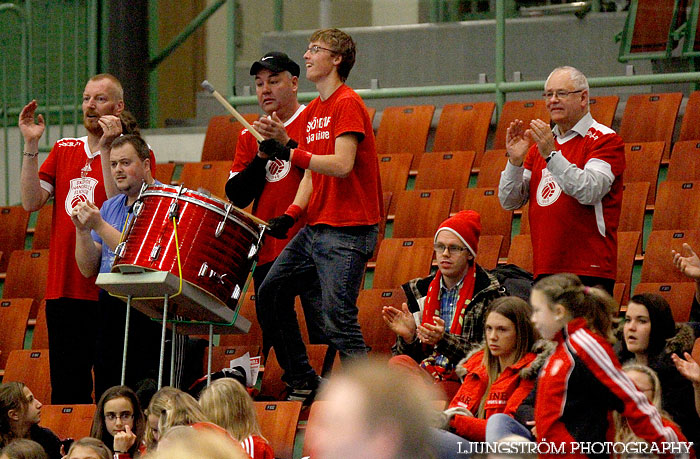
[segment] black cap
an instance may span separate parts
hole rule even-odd
[[[264,68],[276,73],[284,71],[289,71],[294,76],[298,77],[300,74],[300,69],[299,65],[288,57],[285,53],[279,52],[269,52],[263,56],[260,60],[253,63],[250,70],[250,75],[256,75],[261,68]]]

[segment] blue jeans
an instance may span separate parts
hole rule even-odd
[[[358,321],[358,313],[356,302],[367,262],[373,253],[378,231],[376,225],[351,227],[333,227],[326,225],[306,226],[301,229],[277,258],[259,289],[260,301],[269,310],[264,312],[266,328],[272,335],[270,340],[280,364],[285,373],[282,379],[290,386],[299,386],[316,375],[310,365],[305,346],[302,340],[293,305],[293,297],[302,290],[307,297],[319,296],[322,306],[322,327],[331,346],[338,350],[342,358],[366,355],[367,350]],[[313,287],[317,284],[309,280],[314,276],[319,280],[320,290]]]
[[[299,281],[299,285],[305,287],[298,292],[300,296],[310,342],[312,344],[329,344],[327,339],[323,330],[321,295],[313,293],[320,290],[320,285],[315,274],[307,279]],[[272,266],[274,262],[270,262],[265,264],[256,266],[253,275],[254,289],[256,298],[255,303],[256,313],[256,317],[263,333],[263,355],[267,357],[271,345],[270,340],[274,332],[267,332],[265,329],[269,322],[274,322],[267,318],[266,313],[269,309],[261,302],[259,294],[259,289]],[[289,299],[294,307],[294,298],[292,295]]]
[[[432,444],[435,456],[438,459],[467,458],[471,457],[475,447],[474,443],[454,433],[445,430],[434,428],[432,430]]]
[[[497,413],[490,416],[487,422],[486,433],[486,442],[497,442],[509,436],[515,435],[523,437],[533,441],[535,440],[530,429],[517,421],[513,418],[503,413]]]

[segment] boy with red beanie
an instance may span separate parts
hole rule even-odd
[[[384,306],[382,313],[383,319],[389,328],[397,334],[397,341],[393,348],[394,356],[389,363],[413,369],[418,374],[428,374],[441,385],[450,399],[459,387],[459,379],[454,371],[455,367],[483,337],[484,312],[491,301],[504,294],[498,280],[475,262],[481,226],[479,213],[470,210],[460,212],[444,221],[437,229],[434,239],[435,254],[439,269],[434,276],[412,280],[402,286],[408,300],[399,310],[391,306]]]

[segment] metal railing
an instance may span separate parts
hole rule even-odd
[[[79,100],[86,75],[94,74],[97,68],[98,20],[99,0],[76,0],[72,6],[47,3],[53,10],[36,12],[31,1],[25,1],[22,6],[9,3],[0,4],[0,13],[5,31],[12,26],[7,18],[10,13],[19,21],[20,42],[16,48],[4,47],[0,64],[0,73],[2,81],[0,112],[4,144],[3,151],[5,206],[10,204],[10,178],[20,174],[12,174],[12,154],[20,159],[20,151],[10,151],[11,129],[17,127],[17,118],[24,104],[35,98],[39,104],[38,111],[43,114],[46,126],[40,151],[49,152],[58,129],[58,137],[64,137],[65,126],[73,124],[73,135],[77,136],[82,116]],[[6,38],[3,43],[13,45],[17,44]],[[60,8],[62,14],[58,16],[51,13]],[[20,147],[23,141],[18,133],[18,140]]]

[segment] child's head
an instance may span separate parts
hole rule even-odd
[[[634,363],[624,365],[622,369],[633,382],[636,388],[646,396],[650,403],[652,403],[660,411],[662,406],[661,393],[661,383],[655,371],[647,366]]]
[[[17,438],[12,441],[0,451],[0,459],[48,459],[48,455],[42,446],[38,443],[29,439]]]
[[[251,435],[261,436],[260,429],[257,423],[255,411],[252,399],[241,383],[231,378],[223,378],[212,382],[210,386],[202,391],[199,402],[205,415],[214,423],[228,431],[236,440],[241,441]]]
[[[30,389],[23,382],[8,382],[0,385],[0,446],[6,445],[14,438],[24,436],[25,432],[34,424],[38,424],[40,420],[42,403],[35,399]]]
[[[145,412],[147,419],[145,438],[146,446],[149,451],[155,449],[160,437],[159,432],[159,423],[161,416],[165,414],[166,410],[170,406],[170,400],[176,393],[182,392],[178,389],[170,386],[164,386],[153,395]]]
[[[185,426],[200,422],[209,422],[207,416],[203,413],[199,404],[192,396],[182,391],[179,391],[168,398],[165,402],[166,407],[159,419],[158,429],[161,437],[172,427],[183,425]]]
[[[518,297],[509,296],[495,299],[491,302],[486,311],[484,331],[486,344],[484,355],[484,361],[490,376],[492,368],[498,373],[504,369],[498,366],[499,360],[508,362],[510,364],[517,362],[531,349],[536,337],[536,333],[530,320],[532,310],[529,304]]]
[[[638,391],[645,395],[647,399],[656,409],[662,416],[668,418],[668,414],[662,409],[662,400],[661,383],[655,371],[647,366],[639,364],[633,363],[624,365],[622,368],[626,375],[631,379]],[[626,419],[618,412],[614,410],[613,415],[615,426],[615,441],[624,442],[629,442],[644,441],[635,435]]]
[[[675,324],[669,303],[661,296],[653,293],[636,294],[631,298],[626,311],[623,329],[624,337],[624,348],[634,354],[655,355],[662,351],[666,343],[666,340],[675,334]]]
[[[550,339],[570,321],[575,318],[585,318],[591,330],[600,334],[612,342],[612,318],[617,308],[615,301],[603,289],[584,286],[577,275],[566,273],[545,277],[536,283],[531,294],[532,314],[532,322],[543,338]]]
[[[125,386],[113,386],[105,391],[98,402],[90,435],[101,440],[112,450],[113,438],[118,432],[125,431],[127,425],[136,436],[136,440],[132,448],[139,448],[145,429],[145,419],[138,398],[132,389]]]
[[[83,437],[72,444],[65,459],[112,459],[112,454],[109,448],[99,439],[91,437]]]

